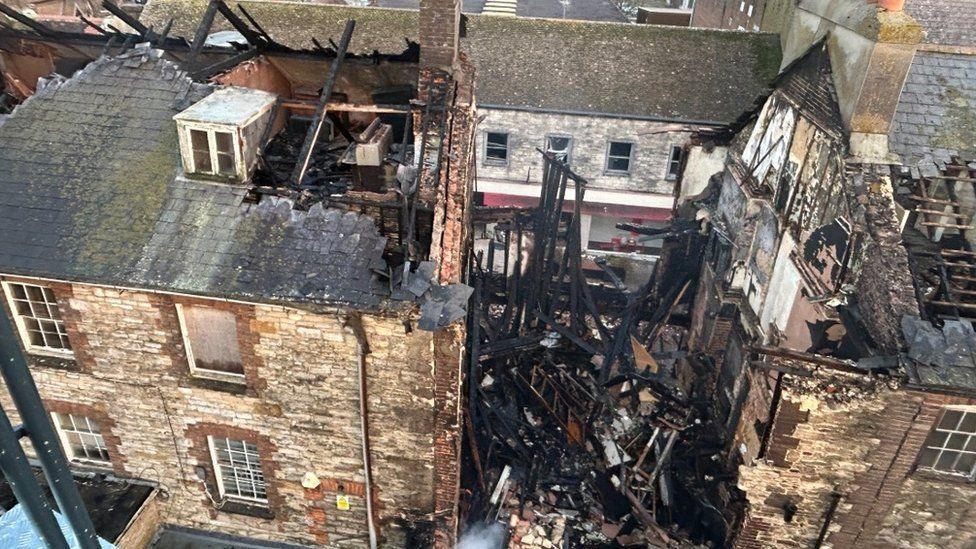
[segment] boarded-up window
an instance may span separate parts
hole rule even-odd
[[[192,371],[196,374],[207,375],[214,374],[224,377],[235,377],[243,379],[244,372],[238,340],[236,318],[233,313],[208,307],[177,305],[188,357]]]

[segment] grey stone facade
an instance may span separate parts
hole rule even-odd
[[[593,188],[672,195],[675,181],[667,179],[669,155],[672,145],[684,146],[695,127],[657,121],[481,108],[480,112],[487,117],[480,123],[477,138],[478,177],[521,182],[539,182],[541,178],[542,161],[537,149],[543,149],[547,135],[564,135],[573,137],[570,165],[577,173],[586,178]],[[607,172],[606,165],[609,141],[625,141],[633,143],[630,173],[623,175]],[[508,161],[503,165],[487,160],[485,154],[485,137],[488,132],[508,132]]]

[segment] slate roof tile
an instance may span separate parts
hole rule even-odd
[[[972,55],[919,51],[915,56],[904,85],[889,134],[891,151],[901,156],[904,163],[914,167],[920,162],[947,162],[957,155],[969,158],[976,156],[976,79],[969,76],[970,72],[976,73],[976,56]]]
[[[148,288],[257,301],[323,303],[369,308],[382,306],[388,290],[369,270],[367,264],[381,264],[385,241],[369,217],[316,207],[309,212],[295,211],[287,199],[267,198],[257,205],[243,203],[245,188],[184,179],[179,174],[179,154],[173,118],[192,84],[175,66],[143,48],[114,59],[100,58],[59,86],[48,86],[17,108],[0,128],[0,236],[0,272],[95,283]],[[336,240],[338,227],[328,221],[341,215],[346,222],[345,249],[357,262],[320,245]]]
[[[462,47],[476,67],[478,102],[483,105],[583,113],[596,113],[669,120],[731,123],[750,108],[777,74],[781,58],[779,37],[773,34],[605,22],[523,18],[473,14],[465,16]],[[229,3],[242,5],[277,42],[298,49],[314,49],[313,38],[322,43],[340,38],[345,19],[357,20],[350,51],[357,53],[402,53],[407,41],[418,42],[418,13],[412,10],[355,7],[260,0],[243,0]],[[140,16],[143,23],[160,28],[173,18],[171,34],[192,38],[208,0],[150,0]],[[225,28],[219,21],[216,30]]]

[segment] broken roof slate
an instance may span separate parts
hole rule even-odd
[[[486,106],[571,113],[586,113],[687,122],[731,123],[765,93],[778,71],[781,55],[778,35],[708,29],[584,21],[506,17],[468,14],[463,25],[462,47],[476,67],[479,104]],[[407,40],[417,42],[418,12],[411,10],[366,8],[267,1],[236,1],[278,42],[297,49],[313,49],[313,36],[321,43],[339,39],[345,19],[356,19],[357,27],[353,37],[353,52],[402,53]],[[207,0],[150,0],[140,19],[148,25],[161,26],[174,17],[172,34],[192,37]]]
[[[944,164],[954,156],[976,157],[976,55],[969,55],[920,51],[915,56],[904,85],[890,131],[890,145],[892,152],[901,155],[904,164],[915,167],[921,164]]]
[[[382,257],[385,241],[369,217],[316,206],[307,212],[294,211],[290,200],[266,198],[258,204],[243,203],[244,187],[188,180],[181,177],[178,141],[173,117],[199,89],[169,62],[143,48],[113,59],[100,58],[59,86],[47,86],[17,108],[0,130],[0,272],[92,283],[154,289],[254,301],[322,303],[377,308],[388,291],[371,270],[385,267]]]

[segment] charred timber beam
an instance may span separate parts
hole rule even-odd
[[[238,65],[259,55],[260,51],[255,48],[251,48],[236,55],[203,68],[191,74],[191,78],[199,80],[208,78],[226,71]]]
[[[321,93],[318,106],[311,122],[294,171],[291,179],[296,186],[301,184],[310,163],[314,146],[317,141],[323,125],[329,99],[332,93],[339,70],[347,51],[355,25],[355,20],[347,20],[346,24],[337,52],[336,59],[332,62],[324,85]]]
[[[221,0],[216,0],[217,8],[224,17],[237,31],[241,33],[251,46],[262,46],[267,44],[263,38],[256,33]]]
[[[102,7],[113,15],[117,17],[127,25],[133,29],[144,38],[148,40],[152,40],[156,37],[155,33],[117,5],[107,0],[103,0]]]
[[[240,12],[257,31],[260,35],[267,43],[271,44],[276,43],[274,40],[265,30],[247,11],[242,5],[238,4],[237,6]]]
[[[26,26],[43,36],[50,37],[56,37],[61,35],[62,33],[49,28],[45,25],[30,18],[24,15],[10,7],[0,2],[0,12],[12,19]]]
[[[212,27],[218,8],[217,0],[211,0],[195,33],[191,46],[190,52],[185,61],[185,66],[189,69],[196,61],[196,59],[204,45]]]
[[[815,364],[840,371],[863,374],[866,372],[842,360],[830,357],[788,349],[765,346],[753,346],[750,351],[763,355],[785,358]]]

